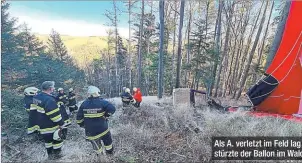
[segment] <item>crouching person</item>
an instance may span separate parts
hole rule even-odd
[[[88,89],[88,99],[85,100],[81,105],[78,111],[77,116],[77,122],[80,126],[85,128],[86,139],[88,139],[91,143],[93,147],[93,149],[97,151],[98,153],[102,153],[103,150],[101,141],[102,142],[103,140],[105,150],[107,154],[112,154],[113,152],[112,140],[110,131],[109,131],[107,118],[114,114],[116,109],[112,104],[107,101],[106,101],[101,98],[99,93],[100,91],[97,87],[93,86],[89,86]]]
[[[58,129],[63,128],[64,128],[64,123],[60,110],[57,105],[56,100],[51,94],[53,92],[55,83],[52,81],[46,81],[42,83],[42,92],[33,98],[33,102],[36,108],[37,108],[38,116],[38,121],[40,128],[40,133],[44,139],[45,145],[49,159],[57,159],[63,156],[61,154],[61,149],[63,145],[63,140],[54,140],[54,134]]]
[[[135,99],[131,96],[130,91],[129,87],[128,89],[127,87],[123,93],[122,93],[121,97],[123,105],[123,107],[126,107],[130,105],[130,103],[135,104],[136,103]]]

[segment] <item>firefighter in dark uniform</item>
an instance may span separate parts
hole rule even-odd
[[[35,87],[29,87],[25,89],[24,92],[25,97],[24,98],[24,103],[25,108],[29,115],[28,123],[27,134],[29,134],[38,133],[39,129],[37,118],[38,112],[37,114],[37,109],[33,104],[33,97],[38,93],[39,89]]]
[[[67,95],[64,93],[64,89],[63,88],[59,88],[58,91],[58,95],[56,96],[57,104],[61,112],[62,116],[63,119],[66,124],[69,125],[71,124],[71,121],[69,117],[69,112],[67,111],[68,99]]]
[[[114,114],[116,109],[112,104],[107,101],[103,100],[100,96],[100,91],[97,87],[93,86],[89,86],[88,89],[88,99],[85,100],[81,105],[78,111],[77,116],[77,122],[80,126],[85,128],[86,139],[88,139],[92,144],[94,150],[98,153],[102,153],[103,150],[101,141],[102,142],[103,140],[105,150],[107,154],[113,154],[113,150],[111,134],[108,127],[108,120],[107,118]]]
[[[122,90],[123,91],[119,94],[120,96],[125,92],[126,88],[127,87],[123,87]]]
[[[56,102],[56,100],[51,94],[55,88],[54,89],[54,84],[56,84],[52,81],[45,81],[44,83],[43,81],[41,88],[42,88],[42,92],[37,95],[33,98],[34,107],[38,108],[37,109],[38,115],[38,122],[40,129],[40,133],[44,139],[45,145],[49,159],[56,159],[63,156],[61,154],[61,149],[63,145],[63,140],[59,141],[53,139],[53,135],[56,130],[60,128],[64,128],[65,125],[59,108]]]
[[[69,102],[68,105],[70,111],[70,115],[71,114],[78,109],[77,105],[76,104],[76,96],[74,92],[72,91],[74,91],[72,87],[71,89],[70,87],[68,97]]]
[[[124,107],[131,105],[130,104],[130,103],[134,104],[137,102],[135,100],[130,93],[130,89],[128,87],[127,89],[126,87],[125,92],[124,91],[121,95],[123,106]]]

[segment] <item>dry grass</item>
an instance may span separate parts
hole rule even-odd
[[[84,140],[84,130],[75,124],[71,126],[68,132],[68,138],[65,142],[63,150],[65,156],[58,161],[63,162],[160,162],[210,162],[211,152],[211,140],[212,136],[302,136],[302,125],[300,124],[275,118],[257,118],[246,115],[242,112],[223,114],[210,109],[205,106],[200,108],[172,107],[172,98],[166,98],[158,101],[156,97],[144,97],[141,108],[135,108],[131,107],[122,109],[120,98],[110,99],[117,107],[117,111],[111,119],[109,124],[113,137],[115,152],[114,156],[98,156],[93,152],[90,143]],[[9,145],[21,152],[14,157],[10,158],[3,157],[9,153],[8,149],[2,147],[2,161],[7,161],[16,162],[20,161],[37,162],[42,162],[46,161],[46,154],[42,142],[36,141],[31,137],[28,136],[21,139],[16,139],[19,137],[12,137]],[[279,161],[270,161],[274,163]]]

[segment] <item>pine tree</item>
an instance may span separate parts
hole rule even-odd
[[[14,35],[16,31],[17,28],[15,27],[16,23],[17,20],[14,18],[10,18],[8,11],[10,4],[7,3],[3,1],[1,1],[1,54],[6,54],[13,53],[17,51],[18,51],[17,46],[18,44],[16,36]]]
[[[57,58],[62,61],[67,61],[69,57],[68,58],[68,53],[66,48],[60,36],[60,34],[53,29],[52,30],[50,34],[50,38],[48,39],[49,43],[48,41],[49,52],[53,57]]]
[[[45,47],[41,41],[33,34],[29,33],[31,32],[31,29],[28,28],[27,24],[23,24],[21,30],[21,31],[18,36],[22,47],[23,47],[24,50],[26,55],[29,56],[37,56],[44,52],[45,51]]]

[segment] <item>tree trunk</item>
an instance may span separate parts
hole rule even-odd
[[[225,73],[226,77],[227,76],[225,81],[224,83],[222,96],[225,97],[229,83],[230,77],[232,73],[231,72],[232,67],[235,54],[237,43],[237,36],[235,36],[235,42],[234,40],[235,44],[233,50],[233,52],[231,56],[232,57],[231,59],[230,66],[227,65],[226,68],[229,67],[229,68]]]
[[[160,24],[160,33],[159,56],[159,63],[158,67],[159,71],[158,78],[158,99],[160,99],[162,98],[163,88],[163,53],[164,35],[164,4],[164,0],[160,0],[159,5]]]
[[[242,28],[240,32],[240,38],[239,45],[236,56],[235,62],[235,66],[233,70],[233,76],[231,82],[231,92],[235,92],[236,92],[235,87],[237,86],[235,81],[237,80],[238,73],[239,61],[241,57],[241,53],[243,48],[244,37],[245,31],[246,33],[246,28],[248,24],[249,20],[250,12],[250,10],[248,10],[245,15],[244,22],[242,26]],[[232,97],[233,98],[235,98],[235,93],[234,93]]]
[[[110,56],[109,43],[108,45],[108,49],[107,56],[108,54],[108,59],[106,63],[106,67],[108,74],[108,80],[109,80],[108,84],[107,88],[108,86],[108,93],[110,98],[111,96],[111,85],[112,81],[111,80],[111,74],[110,63],[111,61]]]
[[[116,85],[115,90],[116,92],[115,91],[115,96],[117,96],[119,92],[119,72],[118,57],[118,53],[117,55],[118,49],[118,37],[117,22],[117,9],[116,2],[115,0],[113,1],[114,7],[114,17],[115,33],[115,69],[116,67],[115,72],[115,79]]]
[[[183,22],[184,12],[185,0],[181,0],[180,13],[180,23],[179,28],[178,45],[178,53],[177,68],[176,85],[175,87],[178,88],[180,88],[180,80],[181,64],[181,56],[182,40],[182,32]]]
[[[261,11],[262,11],[263,5],[265,3],[262,3],[261,7],[257,15],[257,17],[254,24],[251,32],[248,38],[247,45],[243,54],[248,54],[250,47],[253,35],[254,35],[254,32],[256,29],[260,15]],[[239,70],[239,74],[237,76],[238,78],[237,79],[239,82],[242,77],[243,73],[242,74],[244,67],[244,65],[247,55],[243,55],[242,58],[243,59],[239,59],[243,62],[241,62],[241,66]]]
[[[142,67],[142,38],[143,30],[144,10],[144,0],[142,0],[142,4],[141,17],[140,27],[139,31],[140,33],[139,43],[138,58],[138,68],[137,72],[138,70],[137,79],[137,87],[140,88],[141,88],[141,83]]]
[[[291,1],[286,1],[284,8],[282,12],[281,18],[282,18],[278,24],[277,30],[272,44],[270,48],[270,50],[266,60],[265,67],[265,71],[267,70],[271,63],[279,47],[280,43],[282,39],[283,34],[285,26],[289,12],[290,7],[291,3]]]
[[[225,57],[228,51],[228,45],[229,39],[230,29],[231,27],[230,22],[228,22],[227,25],[226,38],[225,40],[223,53],[220,61],[220,65],[218,70],[216,83],[215,86],[215,90],[214,97],[216,97],[218,92],[219,83],[220,81],[220,77],[223,64],[222,66],[222,64]],[[231,21],[232,19],[233,12],[235,5],[235,3],[233,2],[229,18],[227,15],[226,18],[228,21]]]
[[[217,21],[216,27],[217,25],[217,30],[214,30],[218,33],[215,33],[216,38],[215,39],[215,59],[212,73],[210,85],[208,89],[207,94],[210,96],[212,96],[212,92],[215,81],[217,68],[218,66],[218,61],[220,50],[220,45],[221,29],[221,16],[222,12],[223,2],[222,0],[219,0],[219,6],[217,19],[216,23]]]
[[[131,64],[132,59],[132,55],[130,49],[131,51],[131,0],[129,0],[129,4],[128,8],[129,16],[128,14],[129,18],[129,33],[128,48],[128,53],[129,57],[128,60],[129,74],[129,78],[128,76],[129,83],[128,87],[131,88],[132,88],[132,71],[131,67],[132,63]]]
[[[268,21],[266,26],[265,33],[263,37],[262,45],[261,46],[260,53],[255,66],[255,73],[259,67],[262,57],[263,51],[264,45],[265,47],[265,42],[268,30],[268,29],[270,22],[271,16],[274,6],[274,1],[272,1],[272,4],[270,12]],[[254,76],[252,82],[255,83],[257,78],[258,77]]]
[[[189,2],[190,6],[189,17],[187,31],[188,29],[187,34],[187,59],[186,64],[189,65],[190,61],[190,31],[191,25],[192,13],[191,2]],[[186,68],[185,73],[185,84],[187,84],[188,80],[188,71]],[[187,88],[187,85],[186,86]]]
[[[210,1],[209,0],[206,2],[206,12],[205,25],[205,42],[207,42],[207,38],[208,24],[208,16]]]
[[[255,50],[257,46],[258,42],[262,29],[265,19],[265,15],[268,4],[268,2],[267,0],[265,8],[263,12],[262,20],[261,20],[255,40],[253,46],[249,55],[247,61],[243,74],[242,80],[240,82],[240,87],[238,93],[236,97],[236,100],[238,100],[241,95],[244,86],[247,78],[248,77],[248,73],[253,56],[255,52]]]
[[[175,52],[176,36],[176,24],[177,16],[176,7],[176,3],[175,1],[175,6],[174,17],[174,21],[173,25],[174,23],[173,39],[173,45],[172,52],[173,50],[172,54],[173,52],[172,57],[172,66],[171,81],[171,90],[170,95],[172,95],[173,91],[174,81],[173,83],[175,76],[174,78],[175,69],[174,71],[175,67]]]

